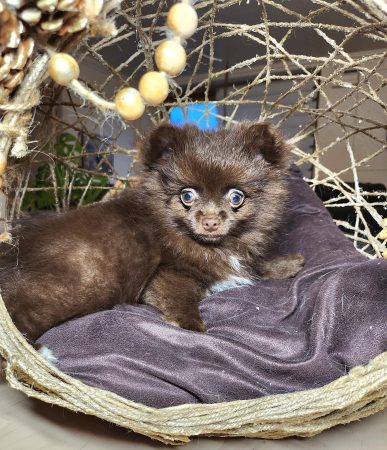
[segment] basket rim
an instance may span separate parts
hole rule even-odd
[[[387,352],[381,353],[366,365],[354,367],[349,373],[321,387],[289,393],[271,395],[252,399],[215,403],[186,404],[162,408],[150,407],[124,398],[112,392],[88,385],[62,372],[56,367],[47,362],[26,340],[12,322],[0,294],[0,353],[7,362],[5,372],[7,380],[10,386],[44,402],[57,405],[73,411],[91,415],[144,435],[167,444],[178,445],[189,442],[191,436],[253,437],[271,439],[275,439],[293,436],[312,436],[336,425],[343,424],[369,416],[387,407]]]

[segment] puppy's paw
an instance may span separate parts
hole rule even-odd
[[[263,269],[262,278],[265,279],[285,279],[293,277],[297,275],[301,271],[305,263],[305,259],[300,253],[277,257],[271,260],[265,262],[265,265]]]
[[[206,326],[202,320],[200,319],[195,319],[183,318],[185,319],[176,320],[166,319],[166,321],[170,324],[178,327],[184,329],[197,332],[206,332],[207,330]]]
[[[207,330],[207,328],[203,321],[199,320],[195,321],[193,321],[189,323],[185,326],[182,328],[189,330],[199,332],[206,332]]]
[[[285,256],[286,259],[287,257],[287,267],[286,265],[287,271],[286,269],[287,274],[286,278],[288,278],[296,276],[303,268],[305,264],[305,260],[304,256],[298,253],[297,254],[293,254]]]

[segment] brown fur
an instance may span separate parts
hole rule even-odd
[[[269,260],[266,254],[280,219],[286,196],[285,177],[289,148],[272,125],[266,123],[246,124],[213,133],[203,133],[195,127],[176,128],[170,125],[164,125],[155,130],[143,144],[142,153],[144,168],[141,182],[138,188],[126,191],[117,199],[53,217],[24,224],[16,234],[17,246],[4,247],[0,282],[7,307],[17,327],[33,341],[50,328],[66,320],[111,307],[116,304],[145,302],[158,308],[169,322],[187,329],[204,331],[205,327],[199,315],[198,303],[213,285],[234,276],[241,278],[282,278],[296,275],[303,265],[303,258],[297,255]],[[237,209],[232,209],[226,194],[231,187],[246,193],[245,202]],[[191,206],[185,206],[180,197],[182,188],[194,188],[199,196]],[[215,220],[218,229],[208,230],[208,219]],[[238,267],[231,263],[232,258],[238,261]]]

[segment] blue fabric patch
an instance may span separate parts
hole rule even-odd
[[[178,126],[183,126],[186,124],[196,124],[200,130],[213,130],[218,128],[219,121],[216,115],[218,114],[218,110],[217,106],[210,103],[207,104],[203,103],[193,104],[182,107],[173,107],[170,111],[170,124]]]

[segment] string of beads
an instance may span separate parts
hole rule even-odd
[[[114,102],[107,101],[90,90],[78,81],[80,70],[77,61],[71,56],[65,53],[56,53],[51,56],[48,66],[49,75],[56,83],[68,87],[78,95],[94,104],[98,109],[117,111],[124,120],[137,120],[142,116],[145,110],[145,105],[157,106],[164,102],[168,95],[169,91],[168,77],[174,77],[181,73],[186,65],[186,53],[182,43],[187,39],[191,37],[197,29],[198,17],[191,0],[184,0],[173,5],[167,13],[167,24],[171,37],[163,41],[156,49],[154,57],[158,71],[150,71],[144,74],[139,81],[138,88],[126,87],[119,89],[115,96]]]

